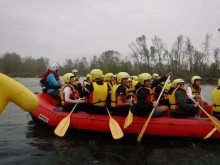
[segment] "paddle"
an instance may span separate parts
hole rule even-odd
[[[211,135],[212,137],[212,134],[218,129],[216,127],[211,130],[213,131],[211,131],[203,138],[204,140],[210,137]]]
[[[140,142],[143,135],[150,120],[155,109],[155,107],[154,107],[150,114],[143,127],[142,128],[142,129],[137,138],[137,141]],[[161,95],[162,95],[165,88],[167,84],[169,79],[170,79],[170,75],[169,75],[163,87],[159,96],[157,100],[157,103],[160,99]]]
[[[199,105],[198,106],[210,119],[212,123],[219,132],[220,132],[220,121],[216,118],[214,116],[210,115]],[[214,130],[213,132],[214,128],[210,133],[205,136],[207,137],[203,137],[205,138],[208,137],[207,138],[212,135],[215,131]],[[196,101],[188,95],[189,98],[195,103],[196,103]]]
[[[131,106],[129,110],[129,111],[124,124],[124,128],[126,128],[132,123],[133,119],[133,115],[131,111]],[[132,97],[131,95],[131,99],[130,103],[132,104]]]
[[[117,121],[114,120],[111,116],[107,107],[106,108],[106,109],[110,118],[109,123],[109,125],[113,138],[116,139],[122,138],[124,135],[121,129],[121,128],[117,122]]]
[[[58,136],[63,137],[65,134],[70,124],[70,117],[75,108],[76,108],[77,104],[78,103],[76,103],[70,113],[70,114],[60,121],[60,122],[54,131],[54,133]],[[80,97],[77,101],[77,102],[80,101],[81,98]]]

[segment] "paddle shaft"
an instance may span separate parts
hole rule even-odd
[[[68,116],[61,120],[60,122],[56,128],[54,132],[56,133],[54,134],[58,134],[57,135],[62,137],[62,135],[63,137],[70,123],[70,117],[77,105],[78,104],[76,103],[71,111]],[[76,101],[78,102],[80,99],[80,98]]]
[[[209,115],[199,104],[198,106],[208,117]],[[191,97],[187,94],[188,97],[195,103],[197,102]]]
[[[137,140],[139,143],[143,135],[150,120],[152,116],[152,115],[156,108],[154,107],[149,116],[148,117],[148,118],[145,123],[144,126],[143,126],[141,131],[138,136]],[[157,100],[158,103],[160,99],[160,98],[162,95],[165,88],[167,84],[169,79],[170,79],[170,75],[169,75],[163,87],[159,96]]]

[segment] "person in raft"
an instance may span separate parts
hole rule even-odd
[[[161,82],[161,83],[157,85],[157,86],[153,88],[153,92],[154,100],[157,100],[164,86],[164,83],[166,82]],[[167,96],[166,98],[166,91],[165,93],[166,88],[164,88],[163,94],[161,96],[159,101],[159,105],[167,105],[165,106],[169,107],[169,101]],[[170,81],[169,79],[167,83]]]
[[[89,84],[91,80],[91,76],[92,75],[88,74],[87,73],[86,78],[87,79],[83,80],[83,85]]]
[[[188,98],[186,89],[184,87],[184,81],[181,79],[175,79],[172,83],[170,90],[168,91],[169,95],[170,109],[170,115],[176,117],[195,117],[199,109],[198,105],[200,104],[198,102],[194,103],[193,104],[188,102],[189,98]]]
[[[215,116],[219,121],[220,119],[220,98],[219,100],[220,94],[220,78],[218,81],[218,87],[214,88],[211,94],[212,104],[212,110],[211,115]]]
[[[70,73],[68,73],[64,75],[63,78],[65,84],[61,86],[60,93],[61,104],[64,111],[71,111],[75,105],[76,104],[80,103],[84,103],[86,101],[84,100],[79,100],[79,98],[77,98],[77,94],[75,89],[72,85],[74,82],[74,74]],[[76,109],[81,109],[80,106],[76,106],[75,112],[76,111],[78,110]]]
[[[80,82],[78,85],[79,91],[79,95],[81,98],[85,96],[88,104],[87,105],[86,112],[90,114],[107,114],[106,106],[107,104],[108,96],[110,89],[109,85],[106,83],[102,81],[103,72],[99,69],[92,69],[90,73],[92,81],[91,81],[89,85],[88,83],[85,87],[83,91]]]
[[[43,75],[43,79],[41,80],[45,80],[43,82],[46,88],[45,91],[54,98],[59,100],[60,98],[59,96],[60,90],[59,90],[62,84],[62,79],[61,81],[58,74],[57,74],[59,66],[57,63],[52,63],[48,68],[47,72]]]
[[[130,108],[131,106],[131,110],[133,113],[133,102],[135,105],[136,101],[134,97],[133,98],[132,103],[130,98],[128,98],[129,95],[134,96],[134,94],[132,93],[128,93],[128,89],[126,85],[127,85],[128,78],[130,77],[128,73],[124,72],[119,72],[117,75],[117,85],[115,85],[112,87],[111,94],[111,101],[110,105],[112,107],[110,108],[113,113],[113,115],[122,116],[127,116]],[[129,99],[126,99],[127,98]]]
[[[153,82],[157,79],[159,78],[159,74],[155,73],[153,73],[152,77],[153,81],[152,79]]]
[[[203,97],[202,96],[202,91],[200,85],[201,81],[201,77],[199,76],[193,76],[191,79],[191,83],[193,84],[190,84],[187,88],[187,94],[197,102],[198,102],[203,109],[204,105],[208,104],[209,103],[205,102]],[[196,117],[200,117],[202,111],[200,108],[198,112],[196,115]],[[189,102],[189,103],[193,103],[190,99]]]
[[[153,117],[158,116],[160,116],[167,112],[170,109],[166,106],[163,106],[157,107],[159,103],[160,102],[154,101],[153,100],[153,90],[151,90],[162,82],[166,81],[168,76],[172,76],[172,72],[169,72],[167,75],[153,81],[152,80],[152,76],[148,73],[143,73],[139,75],[139,81],[137,85],[135,87],[135,91],[137,98],[137,105],[135,111],[135,112],[137,115],[138,116],[143,116],[148,117],[154,108],[156,108],[155,109],[152,115]]]

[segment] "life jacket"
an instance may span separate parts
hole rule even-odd
[[[93,83],[91,84],[93,84],[93,88],[94,88],[93,92],[91,92],[88,98],[87,97],[89,104],[91,104],[95,106],[103,107],[107,105],[108,90],[108,86],[107,83],[103,83],[103,85],[99,85],[95,82]]]
[[[166,84],[164,91],[165,94],[168,94],[169,89],[170,91],[171,85],[172,84]]]
[[[113,86],[114,85],[110,83],[112,82],[106,82],[109,86],[111,90]]]
[[[49,74],[53,74],[55,77],[57,81],[59,81],[59,77],[57,73],[54,72],[49,69],[48,69],[46,73],[44,74],[42,79],[40,81],[40,85],[42,88],[43,93],[46,93],[48,89],[58,89],[61,87],[59,86],[54,86],[49,84],[46,80],[46,79]]]
[[[122,85],[124,88],[124,92],[125,94],[123,98],[122,99],[123,102],[125,102],[127,93],[127,87],[121,84],[117,84],[119,85],[115,85],[112,87],[111,94],[111,104],[110,102],[111,107],[118,107],[117,100],[118,100],[118,96],[116,92],[116,91],[118,88],[118,87]]]
[[[136,87],[134,86],[140,81],[134,80],[132,80],[132,87]]]
[[[142,89],[144,89],[148,91],[148,96],[146,98],[145,103],[148,103],[153,101],[153,90],[152,92],[151,88],[145,87],[141,87],[136,90],[136,95],[137,95],[139,90]]]
[[[213,90],[211,94],[212,102],[212,110],[215,112],[220,112],[220,98],[219,100],[220,95],[220,91],[219,87],[214,89]]]
[[[192,85],[189,85],[190,88],[191,86],[192,94],[193,95],[195,96],[200,95],[201,91],[201,90],[200,86],[198,90],[194,89]]]
[[[163,85],[161,84],[159,84],[155,87],[154,87],[152,91],[153,91],[153,99],[155,100],[159,99],[155,96],[157,96],[157,92],[156,94],[155,90],[159,85],[162,89],[163,87]],[[164,92],[163,91],[163,93],[164,93]],[[162,96],[161,97],[162,99]],[[164,97],[165,97],[165,96],[164,95]]]
[[[65,93],[63,92],[65,87],[70,87],[70,88],[72,92],[71,96],[70,94],[70,99],[73,100],[77,99],[76,98],[76,94],[77,96],[75,89],[72,85],[68,84],[65,84],[61,86],[60,93],[61,103],[62,105],[71,104],[67,102],[65,102]]]
[[[177,87],[172,93],[173,94],[169,95],[170,110],[179,110],[180,109],[177,101],[177,97],[175,95],[177,90],[182,90],[184,92],[185,96],[184,97],[184,101],[187,101],[188,100],[187,93],[186,95],[187,91],[183,88],[181,87]]]

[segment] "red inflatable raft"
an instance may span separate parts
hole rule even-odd
[[[144,133],[144,134],[148,135],[165,136],[190,137],[201,138],[205,137],[214,127],[212,123],[208,117],[203,113],[201,118],[175,118],[167,116],[163,117],[151,118],[149,123]],[[58,105],[58,101],[49,96],[48,94],[41,93],[36,95],[38,96],[40,103],[37,109],[30,113],[32,118],[34,122],[45,125],[50,126],[55,128],[60,122],[63,119],[70,113],[68,112],[63,112],[61,108],[57,108],[56,105]],[[70,119],[70,124],[69,128],[106,132],[110,132],[109,123],[109,115],[101,115],[87,114],[83,111],[73,112]],[[133,122],[130,126],[123,130],[124,122],[127,117],[112,116],[119,124],[125,134],[136,134],[138,135],[147,119],[148,118],[133,116]],[[220,132],[216,131],[210,138],[220,138]],[[207,105],[203,108],[209,113],[211,111],[212,105]]]

